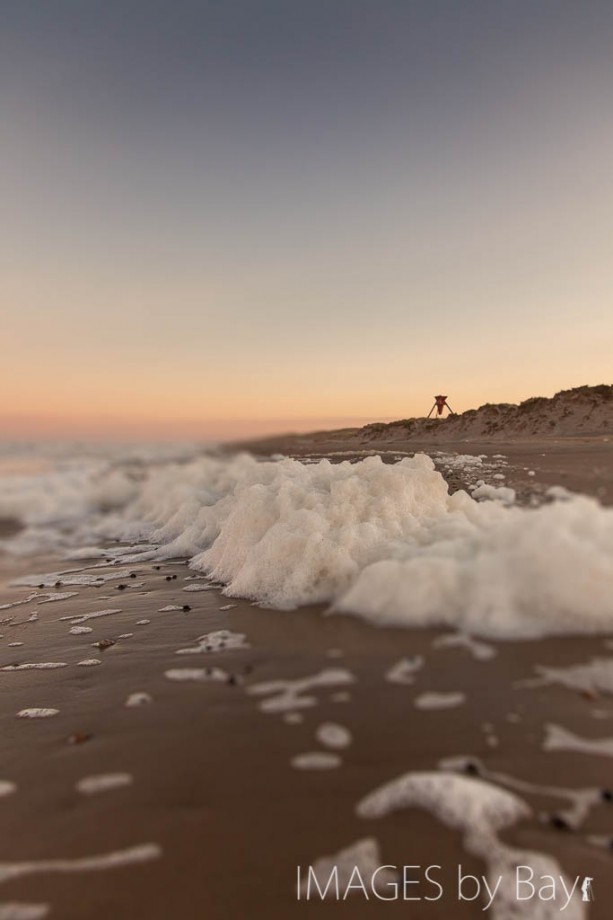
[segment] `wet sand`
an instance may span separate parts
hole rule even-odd
[[[18,790],[0,799],[0,902],[49,905],[49,916],[70,920],[151,917],[255,918],[404,916],[438,918],[482,916],[482,902],[458,902],[454,894],[458,863],[473,875],[485,871],[481,861],[463,851],[460,836],[420,809],[402,810],[378,821],[358,818],[355,805],[376,787],[410,770],[435,770],[441,758],[467,754],[494,770],[539,785],[604,789],[612,783],[612,758],[569,751],[543,751],[544,725],[553,722],[586,738],[613,737],[613,700],[557,686],[516,685],[535,676],[534,665],[569,665],[607,654],[604,637],[497,643],[492,658],[477,661],[465,647],[436,648],[442,631],[375,629],[351,616],[330,615],[321,607],[292,612],[264,610],[224,596],[217,590],[188,592],[190,571],[182,564],[124,566],[126,577],[100,587],[61,585],[40,590],[51,595],[74,591],[75,597],[48,603],[35,600],[0,612],[0,667],[31,662],[62,662],[67,666],[53,670],[1,671],[0,780],[14,782]],[[439,902],[368,901],[356,894],[344,902],[296,901],[296,870],[369,836],[380,841],[382,864],[440,866],[445,895]],[[608,918],[613,886],[609,870],[612,851],[589,843],[587,835],[613,836],[613,805],[601,801],[577,830],[556,829],[546,818],[569,804],[560,798],[522,793],[534,815],[503,833],[504,840],[520,848],[554,855],[569,877],[592,875],[597,899],[588,916]],[[249,693],[260,682],[308,677],[326,669],[344,669],[352,680],[307,691],[315,705],[295,711],[304,719],[294,725],[260,707],[269,696]],[[14,862],[103,855],[147,844],[159,846],[144,863],[95,871],[42,872],[2,882],[2,869]],[[301,753],[326,750],[314,733],[326,721],[349,728],[353,739],[336,770],[297,770],[290,762]],[[7,586],[17,574],[85,567],[51,559],[13,561],[3,558],[0,605],[24,599],[35,589]],[[176,650],[196,646],[196,638],[219,628],[245,634],[249,648],[179,655]],[[86,776],[128,773],[132,784],[87,796],[74,788]],[[171,668],[222,668],[231,679],[217,682],[172,681],[163,675]],[[466,703],[450,709],[420,710],[414,700],[430,691],[465,693]],[[384,675],[401,659],[417,655],[425,659],[412,684],[391,683]],[[122,612],[82,622],[93,632],[74,635],[66,616],[77,617],[107,608],[120,608]],[[16,719],[17,712],[30,707],[50,707],[60,712],[46,719]],[[151,695],[151,703],[126,709],[126,698],[139,691]],[[192,606],[190,611],[157,612],[168,604]],[[116,642],[103,652],[91,646],[104,638]],[[89,668],[76,663],[93,657],[102,663]],[[107,574],[118,570],[111,565],[86,571]]]

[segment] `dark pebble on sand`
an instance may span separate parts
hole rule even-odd
[[[118,590],[125,590],[127,586],[124,584],[120,584],[116,586],[117,591]]]
[[[39,584],[38,587],[38,589],[43,589],[45,587],[44,584]]]
[[[551,826],[559,830],[567,831],[572,829],[568,823],[564,818],[559,815],[554,814],[550,818],[550,822]]]
[[[176,580],[178,575],[174,574],[171,576],[172,580]]]
[[[159,571],[161,568],[161,566],[159,565],[154,565],[153,568],[154,570]]]
[[[231,685],[236,685],[237,681],[235,675],[229,675],[226,682]]]
[[[135,579],[137,577],[136,574],[137,573],[130,573],[130,578]]]
[[[94,648],[95,647],[103,651],[111,647],[115,644],[115,640],[104,639],[92,644]]]
[[[613,802],[613,792],[609,789],[603,789],[601,792],[601,797],[603,801],[608,802]]]
[[[91,734],[80,732],[76,732],[67,738],[67,744],[81,744],[91,740],[92,736]]]
[[[62,585],[61,581],[56,581],[55,585],[53,585],[57,588],[62,586]]]
[[[166,575],[165,578],[166,581],[170,581],[171,580],[171,576],[170,575]]]
[[[185,612],[189,612],[191,609],[192,608],[188,605],[184,605],[183,604],[182,609]]]
[[[464,771],[466,774],[475,776],[480,774],[478,765],[473,762],[469,761],[464,766]]]

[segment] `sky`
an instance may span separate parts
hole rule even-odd
[[[613,345],[613,4],[606,0],[172,0],[0,0],[0,319],[0,437],[205,438],[327,427],[427,414],[435,393],[444,392],[456,412],[494,401],[513,402],[577,385],[610,382]]]

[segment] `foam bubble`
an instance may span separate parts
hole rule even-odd
[[[50,908],[48,904],[35,904],[15,902],[0,904],[0,920],[41,920],[49,914]]]
[[[463,704],[466,699],[465,694],[461,692],[427,692],[421,694],[415,699],[414,704],[416,708],[424,710],[430,710],[454,708]]]
[[[562,727],[554,724],[545,725],[546,735],[542,748],[547,751],[574,751],[580,753],[613,757],[613,738],[588,739],[577,735]]]
[[[131,775],[127,773],[111,773],[107,774],[102,774],[86,777],[78,781],[75,788],[82,794],[87,795],[93,795],[113,790],[124,787],[133,783],[133,779]]]
[[[217,630],[199,637],[196,641],[198,644],[194,647],[178,649],[176,654],[197,654],[250,648],[247,643],[245,634],[233,632],[229,630]]]
[[[24,663],[17,665],[10,665],[0,668],[1,671],[17,671],[40,670],[51,670],[66,667],[68,663],[62,662],[35,662],[31,663]]]
[[[471,636],[464,633],[454,633],[439,637],[433,643],[433,648],[442,648],[457,647],[464,648],[471,653],[474,659],[480,661],[486,661],[490,660],[497,655],[496,649],[492,646],[488,644],[474,640]]]
[[[83,623],[90,620],[116,614],[121,612],[121,609],[111,608],[106,608],[101,610],[86,614],[60,617],[61,621],[68,621],[75,625]]]
[[[59,713],[59,709],[49,708],[29,708],[21,710],[17,714],[17,718],[28,719],[39,719],[53,717]]]
[[[294,768],[302,770],[325,770],[337,768],[341,765],[342,761],[339,755],[326,752],[309,752],[297,755],[291,759],[291,763]]]
[[[0,863],[0,884],[13,879],[38,873],[66,873],[88,871],[100,871],[143,863],[160,857],[163,851],[157,844],[149,843],[97,856],[85,857],[70,859],[53,859],[24,862]]]
[[[415,675],[423,666],[424,660],[422,656],[415,656],[412,658],[405,658],[400,660],[387,671],[384,678],[391,683],[404,684],[410,684],[414,683]]]
[[[326,891],[326,897],[333,897],[337,900],[341,900],[345,892],[352,883],[357,886],[356,877],[356,867],[361,879],[371,879],[376,872],[378,890],[383,890],[386,884],[395,883],[399,874],[389,867],[382,867],[382,859],[378,841],[373,838],[364,838],[332,855],[317,858],[312,865],[312,874],[317,881],[320,891]],[[311,879],[305,878],[301,882],[298,893],[300,897],[320,896]],[[329,888],[325,887],[332,876],[333,883]]]
[[[129,695],[124,705],[127,708],[134,708],[153,703],[153,697],[149,694],[145,692],[136,692]]]
[[[334,749],[343,749],[349,746],[353,740],[350,731],[345,727],[336,723],[327,722],[319,726],[316,731],[316,739],[325,746]]]
[[[197,669],[183,668],[181,669],[170,669],[165,672],[165,678],[175,681],[186,681],[205,682],[212,681],[225,682],[229,679],[229,674],[221,669],[217,668],[203,668]]]

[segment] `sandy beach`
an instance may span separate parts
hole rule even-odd
[[[569,636],[530,641],[463,640],[450,630],[379,628],[320,604],[292,611],[266,609],[227,595],[180,559],[124,564],[119,543],[102,559],[2,558],[0,669],[2,695],[0,780],[9,785],[1,803],[0,905],[38,905],[39,914],[4,913],[5,917],[162,918],[177,910],[187,917],[407,916],[440,918],[480,916],[486,901],[458,900],[458,874],[484,875],[485,863],[467,848],[461,825],[449,826],[426,807],[401,808],[372,820],[360,813],[360,805],[374,790],[407,773],[458,774],[471,783],[483,781],[520,798],[530,811],[500,830],[500,839],[517,851],[517,862],[529,864],[535,853],[549,855],[568,879],[593,877],[598,900],[589,905],[571,902],[566,916],[606,917],[613,890],[608,871],[612,833],[610,794],[612,740],[587,751],[580,746],[612,735],[613,701],[586,676],[572,687],[543,678],[543,666],[565,674],[571,666],[607,656],[607,636]],[[416,866],[408,895],[418,900],[366,898],[361,891],[322,902],[316,891],[297,900],[297,877],[323,857],[334,857],[364,840],[375,865]],[[587,492],[609,487],[608,477],[596,476],[606,445],[496,449],[491,469],[505,469],[505,482],[541,493],[554,480],[570,484],[585,468]],[[446,450],[450,481],[473,480],[480,474],[466,465],[452,470],[454,453]],[[443,893],[437,901],[422,871],[432,865]],[[43,587],[10,584],[39,571]],[[53,711],[44,718],[17,717],[33,708]],[[533,916],[534,905],[526,899],[517,916]],[[557,730],[571,735],[556,748]],[[508,916],[493,904],[491,916]],[[103,577],[99,584],[70,584]],[[305,681],[288,691],[285,682]]]
[[[3,217],[0,421],[0,920],[517,920],[610,920],[613,900],[613,437],[611,213],[613,3],[482,0],[23,0],[0,4]]]

